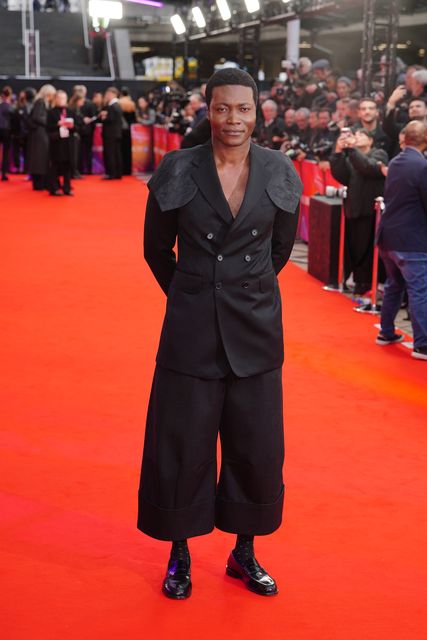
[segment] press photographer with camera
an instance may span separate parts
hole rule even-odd
[[[342,128],[336,143],[335,151],[330,157],[331,172],[334,178],[342,184],[348,187],[347,198],[344,202],[345,216],[345,250],[344,283],[352,272],[355,285],[354,294],[362,295],[371,289],[375,225],[375,217],[374,202],[376,197],[383,195],[384,187],[384,178],[381,168],[381,163],[385,165],[389,162],[385,151],[374,147],[374,132],[366,129],[359,129],[354,133],[348,128]]]
[[[311,147],[309,147],[313,133],[309,125],[310,119],[310,110],[306,108],[300,108],[295,113],[295,125],[296,127],[295,134],[291,135],[287,135],[280,148],[280,150],[292,159],[300,162],[308,156]]]
[[[331,120],[331,112],[327,109],[321,109],[318,113],[317,119],[318,123],[316,130],[313,133],[310,144],[310,151],[313,158],[319,163],[319,167],[324,171],[330,168],[329,159],[330,155],[333,153],[339,130],[335,123]]]
[[[283,141],[285,133],[285,124],[283,119],[278,114],[278,106],[274,100],[268,99],[261,105],[261,118],[258,122],[253,135],[253,140],[259,145],[267,148],[276,150],[280,149],[281,144]]]
[[[392,155],[394,156],[401,152],[398,140],[399,134],[407,123],[415,120],[423,122],[427,119],[427,104],[422,98],[414,97],[407,102],[401,102],[407,95],[407,91],[405,85],[399,85],[392,93],[386,105],[386,114],[383,123],[383,129],[390,138],[392,142]]]

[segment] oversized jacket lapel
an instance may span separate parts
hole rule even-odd
[[[196,165],[191,174],[194,181],[208,202],[224,220],[228,225],[234,221],[232,215],[220,183],[213,155],[211,143],[209,142],[202,146],[197,158],[192,162]]]
[[[250,151],[250,163],[249,174],[243,201],[235,220],[233,227],[239,226],[247,215],[253,209],[267,187],[271,174],[262,161],[259,151],[262,150],[257,145],[251,142]]]

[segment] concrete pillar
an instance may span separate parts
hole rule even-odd
[[[296,63],[300,56],[299,48],[300,38],[300,19],[296,19],[287,22],[287,38],[286,59]]]
[[[134,79],[135,75],[131,50],[129,31],[128,29],[116,28],[113,31],[118,69],[119,73],[118,74],[119,78],[124,79]]]

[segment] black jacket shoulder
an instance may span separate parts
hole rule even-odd
[[[190,148],[176,150],[166,153],[147,185],[155,196],[162,211],[178,209],[188,203],[195,195],[198,188],[191,175],[192,169],[205,159],[207,154],[212,153],[209,143]],[[279,209],[292,213],[296,212],[302,191],[302,183],[290,159],[283,153],[258,146],[252,142],[251,149],[253,160],[267,169],[268,179],[265,184],[265,188],[270,198]]]

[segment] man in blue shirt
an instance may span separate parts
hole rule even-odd
[[[403,130],[405,148],[389,165],[384,194],[385,204],[385,212],[381,220],[378,233],[378,244],[387,274],[381,316],[381,330],[376,340],[378,345],[386,345],[401,341],[403,336],[395,333],[394,321],[401,304],[405,287],[408,293],[414,336],[414,346],[412,357],[427,361],[427,161],[423,154],[427,147],[427,123],[412,120]]]

